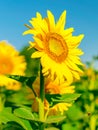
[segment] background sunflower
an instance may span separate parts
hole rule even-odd
[[[15,75],[25,75],[25,71],[26,67],[25,57],[18,54],[20,53],[11,45],[8,42],[4,41],[0,41],[0,86],[4,86],[8,89],[12,89],[16,90],[20,88],[21,84],[15,80],[9,78],[5,76],[6,74]]]

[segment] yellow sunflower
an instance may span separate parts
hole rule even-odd
[[[42,69],[44,75],[47,76],[51,77],[51,79],[56,81],[60,83],[66,82],[68,84],[73,82],[73,79],[79,79],[81,74],[84,72],[76,65],[83,65],[80,60],[79,56],[83,54],[83,52],[79,49],[77,48],[84,36],[83,34],[82,34],[78,36],[72,36],[72,32],[75,30],[72,28],[64,29],[64,27],[66,23],[66,11],[63,11],[58,21],[56,23],[53,15],[48,9],[47,13],[47,17],[46,18],[42,18],[41,14],[37,12],[35,18],[33,18],[29,21],[33,27],[26,25],[29,29],[23,33],[24,35],[27,34],[32,34],[33,36],[34,42],[32,42],[30,41],[31,48],[35,48],[36,50],[37,51],[33,53],[31,57],[34,58],[40,58],[43,69],[43,71]]]
[[[62,94],[73,93],[75,92],[74,88],[75,90],[75,86],[66,86],[66,84],[64,83],[60,85],[56,84],[56,83],[46,79],[45,82],[45,93],[48,94],[46,93],[55,94]],[[60,113],[61,114],[65,113],[63,112],[69,109],[68,108],[73,104],[69,103],[59,103],[50,108],[49,102],[45,99],[44,100],[44,104],[45,114],[48,110],[48,115],[55,115]],[[39,88],[40,90],[39,85],[39,78],[37,78],[33,84],[33,87],[37,95],[38,97],[39,95]],[[33,111],[39,112],[38,111],[38,103],[35,98],[33,94],[31,94],[33,95],[29,97],[31,98],[32,96],[33,102],[32,107]]]
[[[25,73],[24,72],[26,68],[26,64],[24,56],[20,56],[18,51],[16,50],[15,49],[12,45],[9,44],[5,41],[0,41],[0,86],[4,86],[8,89],[12,89],[16,90],[20,88],[21,84],[15,80],[8,78],[5,76],[6,74],[17,75],[25,75]]]
[[[47,93],[56,94],[61,94],[74,93],[75,92],[74,88],[76,87],[74,86],[66,86],[66,84],[64,84],[58,85],[53,82],[51,82],[47,84],[45,88],[45,92]],[[49,110],[49,115],[53,115],[58,113],[63,114],[64,112],[64,111],[68,110],[68,108],[73,104],[69,103],[59,103],[55,105],[51,108],[49,108],[49,104],[47,100],[45,100],[45,109],[46,111]]]

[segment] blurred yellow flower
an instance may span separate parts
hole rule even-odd
[[[66,86],[66,84],[58,85],[52,82],[51,82],[47,84],[45,88],[45,92],[47,93],[56,94],[61,94],[74,93],[75,92],[74,88],[76,87],[74,86]],[[49,109],[49,115],[51,115],[59,113],[63,114],[64,112],[65,111],[69,109],[67,108],[71,106],[71,103],[59,103],[50,108],[49,108],[49,104],[48,101],[45,101],[45,107],[46,111]]]
[[[26,64],[24,56],[20,56],[18,51],[16,50],[15,49],[12,45],[9,44],[5,41],[0,41],[0,86],[5,86],[7,90],[8,89],[11,89],[16,90],[20,88],[21,84],[15,80],[9,78],[5,76],[6,74],[17,75],[25,75],[24,70],[25,72],[26,66]]]
[[[64,84],[59,85],[54,82],[48,82],[45,86],[45,91],[46,93],[57,94],[61,94],[70,93],[74,93],[75,92],[74,88],[76,87],[72,86],[66,86],[66,84],[62,83]]]
[[[83,34],[82,34],[78,36],[72,36],[72,32],[75,30],[72,28],[64,29],[64,27],[66,23],[66,11],[63,11],[58,21],[56,23],[53,15],[48,9],[47,13],[47,17],[46,18],[42,18],[41,14],[37,12],[35,18],[33,18],[29,21],[33,27],[26,25],[29,29],[23,33],[24,35],[27,34],[33,34],[33,36],[34,42],[30,42],[31,48],[35,48],[36,50],[32,55],[31,57],[34,58],[41,58],[41,62],[43,69],[43,73],[46,77],[47,76],[51,77],[52,80],[54,80],[59,83],[62,83],[66,81],[67,85],[68,84],[72,83],[74,78],[77,79],[79,79],[83,71],[76,65],[83,65],[80,60],[79,56],[83,54],[83,52],[79,49],[77,48],[84,36]]]
[[[49,109],[49,104],[47,100],[46,99],[44,105],[45,103],[45,111],[47,112],[48,110],[48,115],[55,115],[59,114],[63,115],[66,110],[67,112],[68,108],[73,104],[69,103],[59,103],[50,108]]]
[[[46,93],[55,94],[62,94],[73,93],[75,92],[74,88],[75,90],[75,86],[66,86],[66,84],[63,84],[59,85],[54,82],[48,81],[50,80],[45,80],[45,93],[48,94]],[[71,103],[59,103],[50,108],[50,106],[47,100],[45,98],[44,102],[45,112],[49,111],[49,114],[47,115],[54,115],[59,113],[62,114],[64,113],[64,111],[68,110],[68,109],[71,105]],[[39,95],[39,86],[38,88],[39,84],[39,79],[37,78],[33,84],[33,87],[37,95],[38,97]],[[33,111],[39,112],[38,111],[38,103],[35,98],[34,95],[32,95],[33,101],[32,107]],[[31,96],[30,97],[31,99]]]

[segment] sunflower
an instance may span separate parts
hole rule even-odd
[[[44,103],[45,105],[45,111],[47,112],[48,110],[48,116],[53,115],[59,115],[57,114],[63,115],[65,111],[67,111],[70,106],[71,108],[72,104],[70,103],[59,103],[50,108],[49,109],[49,104],[47,100],[46,99]]]
[[[76,87],[74,86],[66,86],[66,84],[62,84],[60,85],[54,83],[54,82],[50,82],[46,85],[45,90],[46,93],[55,94],[67,94],[70,93],[68,94],[73,93],[75,92],[74,88]],[[63,114],[65,110],[66,112],[68,109],[72,104],[70,103],[58,103],[52,107],[50,108],[49,109],[49,104],[47,100],[45,100],[45,109],[46,111],[49,110],[49,115],[53,115],[58,113]]]
[[[66,86],[66,83],[60,84],[62,85],[56,84],[57,83],[51,81],[50,79],[46,79],[45,82],[45,94],[50,94],[48,93],[53,94],[68,94],[68,93],[70,94],[75,92],[75,86]],[[66,112],[68,109],[72,104],[70,103],[65,103],[67,102],[63,103],[58,103],[52,107],[51,108],[49,103],[45,98],[44,100],[44,106],[45,114],[48,110],[48,115],[50,115],[63,114],[65,110]],[[37,78],[33,84],[33,87],[38,97],[39,97],[39,88],[40,90],[39,85],[39,78]],[[34,111],[38,112],[38,103],[36,99],[32,93],[33,104],[32,105],[33,112]],[[31,99],[31,96],[30,97]]]
[[[72,83],[74,79],[80,79],[80,75],[84,72],[77,66],[79,65],[83,65],[83,63],[81,61],[79,56],[83,54],[82,50],[78,48],[77,48],[84,36],[83,34],[76,36],[72,36],[72,32],[75,30],[72,28],[64,29],[64,27],[66,23],[66,11],[63,11],[58,21],[56,23],[53,15],[48,9],[47,13],[47,17],[46,18],[42,18],[41,14],[38,12],[36,13],[36,17],[31,19],[29,22],[30,22],[33,27],[28,26],[30,25],[25,25],[30,29],[23,33],[24,35],[28,34],[32,34],[33,36],[34,41],[30,41],[30,46],[31,48],[35,48],[37,50],[30,56],[33,58],[40,58],[43,69],[42,71],[45,77],[46,76],[51,77],[51,79],[56,81],[60,83],[62,83],[66,81],[66,84],[68,84]]]
[[[21,84],[15,80],[9,78],[5,76],[6,74],[15,75],[25,75],[24,70],[25,72],[26,66],[26,64],[24,56],[20,56],[18,51],[17,50],[16,51],[14,47],[5,41],[0,41],[0,86],[4,86],[8,89],[12,89],[16,90],[20,88]]]

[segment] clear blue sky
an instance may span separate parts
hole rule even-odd
[[[84,61],[88,61],[92,59],[92,56],[97,55],[98,55],[98,0],[0,0],[0,40],[6,40],[13,45],[19,50],[23,48],[23,46],[28,45],[28,41],[31,40],[31,36],[22,36],[22,34],[26,29],[27,28],[23,25],[26,23],[26,24],[30,23],[28,22],[33,16],[34,18],[37,11],[41,13],[43,16],[44,17],[46,16],[46,12],[47,10],[51,10],[57,20],[64,9],[65,10],[67,11],[67,23],[66,28],[69,27],[74,27],[75,31],[73,34],[74,35],[78,35],[82,33],[85,34],[85,38],[83,40],[80,45],[80,48],[86,53],[82,56],[82,60]]]

